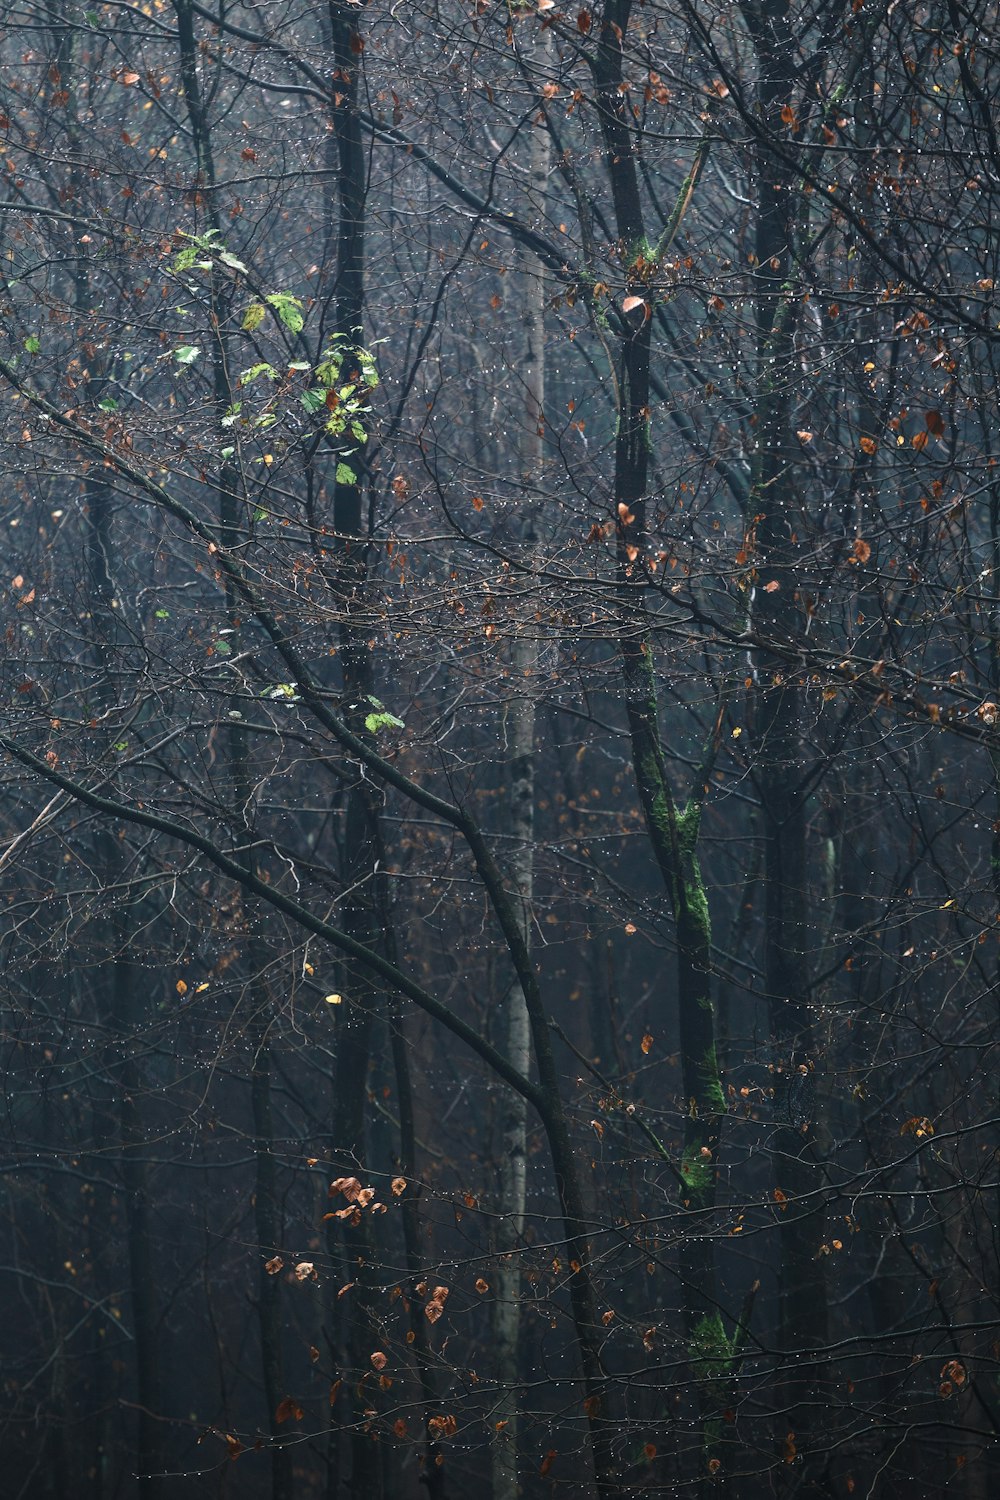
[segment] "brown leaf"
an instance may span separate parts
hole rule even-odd
[[[645,306],[644,298],[636,295],[630,295],[625,298],[622,304],[622,311],[627,314],[634,310]]]
[[[644,1055],[648,1055],[652,1048],[654,1039],[651,1034],[647,1033],[643,1035],[641,1042],[641,1050]]]
[[[439,1320],[444,1311],[444,1305],[449,1295],[449,1289],[443,1286],[436,1286],[424,1309],[425,1316],[432,1324]]]
[[[333,1196],[337,1192],[342,1193],[350,1202],[354,1202],[361,1190],[361,1185],[357,1177],[342,1177],[331,1182],[329,1190],[329,1196]]]
[[[301,1421],[304,1416],[304,1411],[292,1397],[285,1397],[279,1404],[275,1413],[275,1420],[279,1425],[290,1419]]]
[[[370,1356],[370,1362],[376,1371],[382,1371],[386,1366],[388,1362],[385,1353],[381,1351],[375,1351]]]
[[[549,1449],[544,1457],[540,1466],[539,1473],[542,1477],[548,1474],[557,1455],[557,1450],[553,1449]]]

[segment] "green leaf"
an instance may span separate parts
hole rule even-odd
[[[200,346],[187,345],[183,345],[174,350],[174,358],[176,362],[183,366],[190,366],[196,361],[201,352]]]
[[[246,309],[241,325],[243,331],[254,332],[260,325],[266,316],[266,309],[264,305],[258,302],[252,302]]]
[[[232,654],[232,648],[227,642],[220,640],[216,640],[213,644],[213,648],[216,653],[223,656],[228,656]]]
[[[222,458],[225,460],[231,459],[235,452],[235,448],[231,446],[227,446],[220,450]]]
[[[242,409],[242,403],[236,402],[228,408],[226,414],[221,418],[220,425],[224,428],[231,428],[238,422],[240,413]]]
[[[266,362],[261,362],[251,367],[240,375],[240,385],[246,385],[262,375],[274,382],[278,379],[278,374],[272,365]]]
[[[84,14],[85,19],[90,26],[96,29],[100,24],[100,17],[94,10],[87,10]]]
[[[325,392],[321,389],[312,388],[303,392],[300,397],[300,402],[307,412],[314,413],[325,408]]]
[[[39,353],[41,347],[39,338],[35,335],[30,335],[24,339],[24,348],[28,353],[33,355]]]
[[[344,485],[355,485],[357,482],[357,475],[353,469],[347,464],[339,461],[336,467],[336,483]]]
[[[261,522],[267,520],[269,516],[268,512],[262,508],[258,507],[254,510],[253,518],[255,522]]]
[[[272,308],[282,324],[291,332],[298,333],[304,327],[304,319],[301,299],[287,293],[271,293],[266,300],[268,304]]]
[[[170,612],[164,608],[160,608],[155,611],[155,618],[160,619],[166,619],[170,618]]]
[[[379,712],[367,715],[365,719],[365,727],[371,734],[377,734],[381,729],[390,728],[396,728],[401,729],[405,728],[405,723],[394,714],[387,712]]]
[[[179,273],[190,269],[198,258],[199,252],[196,246],[192,245],[184,248],[176,256],[173,263],[173,270]]]
[[[228,268],[234,270],[243,274],[247,274],[247,268],[243,261],[227,250],[223,249],[218,252],[218,258],[220,262]]]
[[[274,426],[278,420],[277,415],[269,412],[261,415],[255,419],[254,426],[262,430],[266,430]]]
[[[119,410],[119,405],[118,401],[110,397],[105,397],[98,403],[100,410],[111,411]]]

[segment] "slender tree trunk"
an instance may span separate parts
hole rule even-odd
[[[725,1105],[719,1080],[711,979],[711,918],[697,851],[703,800],[718,727],[706,747],[705,765],[696,772],[690,798],[683,810],[675,804],[660,731],[652,643],[642,622],[641,581],[644,555],[650,440],[650,364],[653,293],[650,289],[660,262],[675,237],[704,160],[704,147],[700,147],[671,217],[653,244],[646,235],[630,115],[622,84],[623,41],[629,22],[632,0],[609,0],[604,10],[596,67],[600,118],[624,264],[626,295],[637,300],[622,317],[614,493],[621,622],[619,635],[634,772],[649,837],[674,914],[677,937],[677,997],[683,1094],[682,1201],[687,1220],[679,1254],[684,1327],[699,1413],[699,1478],[707,1490],[719,1468],[720,1412],[732,1360],[732,1343],[721,1316],[712,1245],[719,1139]]]
[[[126,1058],[118,1070],[111,1059],[109,1088],[118,1099],[109,1102],[105,1130],[118,1136],[125,1205],[126,1237],[135,1362],[136,1443],[134,1461],[140,1500],[155,1500],[162,1494],[161,1419],[162,1393],[157,1279],[150,1222],[150,1188],[141,1103],[145,1083],[132,1051],[141,1021],[139,998],[142,992],[127,956],[131,939],[132,905],[126,898],[124,910],[105,924],[108,948],[105,980],[98,979],[98,1003],[107,1007],[106,1025],[121,1038]],[[91,712],[109,711],[119,697],[121,684],[115,682],[116,649],[121,637],[121,617],[115,596],[115,544],[112,529],[113,491],[98,477],[88,474],[84,483],[84,509],[87,520],[85,548],[90,596],[87,616],[93,661]],[[64,116],[71,162],[68,204],[83,202],[80,102],[78,95],[77,29],[70,19],[55,27],[57,68],[68,99]],[[81,337],[92,314],[95,295],[88,253],[79,242],[72,268],[74,307]],[[97,867],[105,884],[112,887],[122,866],[121,847],[109,831],[99,832]],[[87,395],[95,410],[107,388],[100,354],[88,361],[90,376]]]
[[[282,1279],[266,1270],[282,1244],[282,1225],[273,1132],[270,1047],[270,996],[261,978],[265,958],[260,945],[249,938],[245,947],[252,983],[252,1011],[248,1032],[251,1049],[251,1106],[255,1164],[254,1215],[258,1262],[258,1320],[261,1349],[261,1368],[271,1446],[271,1500],[292,1500],[294,1485],[291,1447],[278,1411],[285,1396],[282,1342]],[[200,86],[192,0],[174,0],[182,83],[196,171],[197,189],[203,195],[208,226],[221,235],[211,131]],[[234,701],[225,736],[234,819],[248,838],[252,835],[253,785],[249,765],[249,745]],[[228,295],[213,271],[210,282],[210,318],[213,331],[212,364],[215,405],[221,415],[233,402],[227,333]],[[227,548],[237,547],[244,539],[239,502],[239,474],[233,462],[223,461],[214,482],[222,543]],[[237,631],[242,623],[238,596],[227,579],[226,602],[229,628]]]
[[[817,1427],[810,1414],[816,1407],[818,1369],[812,1358],[827,1342],[826,1292],[821,1244],[823,1219],[822,1176],[813,1133],[814,1072],[817,1052],[811,1013],[806,845],[808,769],[804,747],[802,689],[787,666],[762,658],[748,708],[755,732],[764,850],[764,972],[775,1072],[775,1127],[772,1144],[776,1188],[785,1196],[779,1222],[781,1302],[778,1339],[784,1362],[778,1376],[778,1441],[784,1462],[777,1471],[787,1486],[815,1479],[808,1458]],[[755,537],[757,570],[753,614],[758,632],[783,646],[804,634],[806,620],[799,603],[800,563],[808,547],[809,525],[794,488],[791,395],[795,372],[791,238],[799,196],[795,169],[773,154],[762,138],[757,151],[758,216],[755,268],[758,333],[757,441],[748,523]],[[758,109],[766,130],[781,131],[781,112],[794,102],[789,0],[767,0],[743,8],[758,60]]]
[[[518,1400],[521,1269],[519,1254],[524,1229],[527,1159],[527,1104],[524,1097],[506,1089],[503,1096],[500,1172],[500,1217],[497,1230],[497,1262],[492,1309],[498,1394],[493,1421],[492,1474],[494,1500],[516,1500],[519,1492]],[[516,628],[510,659],[514,696],[508,712],[509,750],[508,826],[512,848],[509,864],[521,903],[523,941],[530,952],[534,859],[536,678],[538,667],[537,631],[529,614]],[[545,403],[545,270],[538,256],[522,251],[520,271],[524,352],[516,375],[524,384],[523,424],[519,436],[519,475],[524,487],[521,514],[521,543],[530,558],[537,544],[537,507],[534,495],[540,483],[544,457]],[[506,1056],[527,1077],[531,1066],[530,1024],[524,995],[516,978],[508,988],[504,1007],[507,1023]],[[546,122],[535,121],[532,127],[528,193],[530,211],[546,200],[552,142]],[[544,66],[551,54],[551,33],[545,32],[537,48],[536,66]]]

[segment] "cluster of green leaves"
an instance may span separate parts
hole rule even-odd
[[[298,358],[278,366],[267,360],[259,360],[240,373],[238,385],[243,392],[262,380],[274,389],[264,400],[263,409],[248,410],[245,400],[234,401],[220,421],[223,429],[265,432],[280,420],[282,399],[287,396],[290,382],[298,377],[306,381],[297,401],[312,416],[323,416],[323,431],[332,439],[364,444],[368,435],[366,420],[372,411],[367,396],[380,384],[375,358],[369,349],[352,344],[343,334],[331,335],[317,363]],[[199,235],[181,234],[188,243],[175,255],[171,268],[178,275],[194,270],[210,273],[218,268],[235,276],[249,276],[245,263],[227,249],[217,230],[209,230]],[[253,336],[270,316],[293,337],[303,332],[305,317],[302,299],[285,290],[260,294],[246,306],[240,325],[241,332]],[[356,449],[342,447],[336,471],[337,483],[354,484],[358,477],[347,460]],[[182,344],[173,351],[174,361],[182,368],[194,365],[203,351],[199,345]],[[221,449],[223,458],[230,458],[236,450],[231,446]]]

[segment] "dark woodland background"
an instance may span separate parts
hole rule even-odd
[[[347,1500],[798,1496],[986,1499],[997,1492],[1000,827],[1000,159],[997,7],[958,0],[652,0],[365,3],[12,0],[0,29],[1,386],[0,1029],[4,1078],[0,1176],[0,1465],[11,1500]]]

